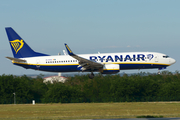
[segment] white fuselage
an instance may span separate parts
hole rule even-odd
[[[128,69],[142,69],[159,68],[163,68],[171,65],[175,63],[175,60],[171,58],[166,55],[161,53],[151,52],[126,52],[124,53],[112,53],[92,54],[79,54],[80,57],[100,63],[104,65],[109,64],[117,64],[119,65],[119,69],[123,70]],[[16,65],[18,65],[27,68],[40,70],[44,71],[57,72],[74,72],[81,71],[80,67],[78,67],[79,65],[79,61],[68,55],[59,55],[57,56],[50,56],[36,57],[22,58],[22,59],[27,61],[23,63],[17,62],[12,62]],[[99,70],[95,70],[93,71],[97,71]]]

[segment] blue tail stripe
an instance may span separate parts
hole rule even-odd
[[[21,58],[30,57],[45,56],[49,56],[49,55],[41,53],[36,52],[32,50],[20,36],[10,27],[5,28],[6,30],[6,31],[9,41],[14,57],[15,58]]]
[[[74,55],[74,54],[66,43],[65,42],[65,46],[69,55]]]

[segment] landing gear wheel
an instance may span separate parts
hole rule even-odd
[[[93,79],[94,78],[94,74],[92,72],[89,76],[90,79]]]

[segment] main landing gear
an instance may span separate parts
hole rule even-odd
[[[89,76],[90,79],[93,79],[94,77],[94,75],[92,71],[91,74]]]

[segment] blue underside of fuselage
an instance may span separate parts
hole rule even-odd
[[[14,65],[17,65],[23,67],[27,69],[31,69],[43,71],[52,72],[78,72],[82,71],[80,69],[82,68],[78,68],[78,65],[71,65],[63,66],[65,65],[59,66],[61,65],[53,66],[44,66],[30,65],[20,64],[14,63]],[[135,69],[146,69],[159,68],[163,68],[168,66],[166,65],[150,64],[119,64],[120,66],[120,70]],[[97,70],[93,70],[95,71],[99,71],[98,68]],[[88,69],[87,71],[89,71]]]

